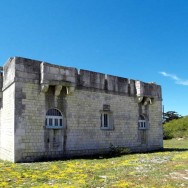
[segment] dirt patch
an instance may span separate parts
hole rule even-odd
[[[188,170],[181,170],[183,171],[178,171],[170,173],[171,178],[176,179],[187,180],[188,182]]]

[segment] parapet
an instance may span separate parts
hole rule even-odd
[[[129,90],[128,92],[129,86],[129,80],[126,78],[119,77],[110,75],[107,75],[107,89],[110,91],[122,93],[128,94]]]
[[[137,97],[139,102],[144,98],[154,99],[153,98],[161,99],[161,87],[154,83],[146,83],[126,78],[119,77],[86,70],[79,70],[79,71],[75,68],[55,65],[40,61],[33,60],[19,57],[13,57],[15,58],[10,58],[4,67],[4,71],[3,88],[7,87],[11,82],[16,81],[26,82],[31,81],[41,85],[41,92],[47,92],[50,85],[56,86],[56,90],[55,94],[58,96],[63,86],[67,88],[67,94],[73,93],[75,89],[90,89],[98,91],[102,91],[108,93],[118,94]]]
[[[80,70],[80,71],[79,75],[80,79],[79,85],[83,87],[90,88],[100,89],[104,89],[105,87],[105,74],[103,74],[95,72],[84,70]]]
[[[138,98],[139,97],[144,97],[142,96],[148,97],[152,97],[159,98],[163,97],[161,95],[161,88],[160,86],[155,84],[156,83],[146,83],[139,81],[135,81],[136,90]]]
[[[53,65],[52,65],[48,63],[43,62],[40,64],[41,82],[41,83],[53,85],[57,85],[65,82],[70,83],[74,83],[74,85],[76,84],[77,80],[76,80],[78,72],[77,73],[77,69],[68,67]]]

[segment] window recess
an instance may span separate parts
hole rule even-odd
[[[110,105],[103,105],[103,110],[100,111],[100,128],[103,130],[110,130],[114,129],[113,120],[113,114],[111,110],[110,112]]]
[[[63,121],[63,116],[59,110],[55,109],[49,109],[46,114],[45,124],[46,128],[59,129],[64,128]]]

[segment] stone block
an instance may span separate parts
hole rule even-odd
[[[152,98],[156,98],[161,99],[161,88],[160,86],[155,84],[156,83],[146,83],[139,81],[135,81],[136,91],[137,96],[143,96]]]
[[[103,89],[105,88],[105,74],[103,74],[95,72],[84,70],[80,70],[80,85],[84,87],[90,88]]]
[[[60,81],[56,83],[58,84],[62,84],[63,80],[65,82],[69,82],[75,84],[76,84],[77,80],[77,76],[78,74],[77,69],[68,67],[61,66],[57,66],[42,62],[40,70],[41,72],[41,83],[53,83],[54,85],[54,81]]]
[[[129,86],[128,80],[127,78],[123,78],[115,76],[109,75],[107,75],[107,90],[111,91],[116,92],[127,94],[128,94],[128,84]]]

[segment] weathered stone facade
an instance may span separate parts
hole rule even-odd
[[[62,158],[67,156],[80,155],[88,155],[108,151],[110,144],[116,146],[127,147],[135,151],[157,150],[163,147],[162,120],[162,107],[161,87],[153,83],[147,83],[89,71],[54,65],[48,63],[17,57],[15,57],[8,60],[0,74],[0,159],[16,162],[27,162],[45,159]]]

